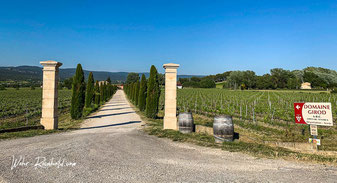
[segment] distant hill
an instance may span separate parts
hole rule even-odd
[[[0,67],[0,81],[32,81],[30,82],[42,81],[42,69],[41,67],[33,66],[18,66],[16,67]],[[126,81],[127,76],[129,72],[114,72],[96,71],[92,71],[84,70],[85,78],[87,78],[89,74],[89,72],[93,72],[93,73],[95,80],[106,80],[109,76],[111,79],[114,83],[118,83]],[[59,73],[61,81],[74,75],[76,70],[75,68],[69,68],[63,69],[61,68]],[[178,75],[178,78],[189,78],[194,76],[196,75]],[[149,77],[149,73],[138,73],[141,75],[141,74],[145,74],[146,77]],[[200,75],[196,77],[202,77]]]

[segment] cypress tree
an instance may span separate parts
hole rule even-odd
[[[104,85],[105,84],[101,83],[100,88],[100,100],[101,104],[104,104]]]
[[[77,67],[75,75],[73,78],[72,91],[71,109],[70,114],[71,112],[71,118],[74,119],[78,119],[82,116],[82,112],[84,107],[85,101],[85,88],[84,73],[81,64],[78,64]]]
[[[150,75],[147,87],[146,109],[146,116],[150,118],[156,118],[158,111],[159,100],[160,94],[157,70],[154,65],[152,65],[150,71]]]
[[[106,102],[107,98],[107,89],[106,91],[107,86],[105,82],[103,85],[103,91],[104,89],[103,94],[104,102]]]
[[[111,80],[109,76],[106,81],[107,81],[107,99],[108,99],[112,96],[111,85]]]
[[[91,107],[92,102],[93,104],[94,92],[95,92],[94,89],[94,80],[92,72],[89,73],[88,81],[86,89],[85,107],[87,108]]]
[[[138,106],[138,101],[139,91],[140,83],[138,80],[135,84],[134,99],[135,106]]]
[[[130,86],[130,92],[129,97],[132,102],[134,101],[133,97],[134,91],[134,83],[131,83]]]
[[[146,97],[147,87],[147,83],[146,78],[144,74],[142,74],[140,85],[138,100],[138,106],[140,111],[144,111],[146,106]]]
[[[100,82],[96,81],[94,90],[95,92],[95,104],[99,105],[100,103],[100,90],[99,83]]]

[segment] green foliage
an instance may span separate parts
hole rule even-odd
[[[94,87],[94,100],[96,105],[100,105],[100,88],[99,83],[97,80]]]
[[[74,119],[78,119],[82,117],[82,114],[85,102],[85,88],[84,73],[81,64],[78,64],[77,67],[76,72],[73,78],[72,89],[72,93],[71,112],[70,110],[71,118]]]
[[[106,81],[107,81],[108,84],[111,84],[111,80],[109,76]]]
[[[126,82],[128,84],[135,83],[133,82],[139,81],[139,74],[137,73],[132,72],[128,74]]]
[[[72,87],[72,83],[74,79],[72,78],[74,77],[72,77],[65,79],[63,82],[64,87],[68,88],[66,89],[71,89]]]
[[[304,82],[309,82],[311,83],[313,87],[320,88],[324,88],[324,89],[328,88],[332,88],[337,86],[337,72],[334,70],[327,69],[318,67],[308,67],[304,69],[304,71],[303,78]]]
[[[331,93],[336,94],[337,92],[337,87],[336,87],[332,89],[331,92]]]
[[[272,78],[270,74],[265,74],[262,76],[257,76],[256,81],[256,88],[259,89],[274,89],[274,84],[273,86]]]
[[[140,83],[138,80],[134,85],[134,95],[133,99],[134,97],[134,102],[135,106],[138,106],[138,99],[139,95]]]
[[[280,68],[274,68],[276,69],[271,69],[271,74],[274,87],[275,88],[280,88],[278,89],[284,88],[288,87],[287,86],[288,79],[294,77],[294,76],[289,70],[285,70]]]
[[[0,85],[0,92],[2,90],[6,90],[5,86],[4,85]]]
[[[158,73],[158,79],[159,85],[164,85],[165,83],[165,75],[160,73]]]
[[[30,89],[32,90],[36,90],[35,89],[34,85],[31,85]]]
[[[213,80],[206,78],[207,79],[202,79],[200,83],[200,88],[215,88],[216,86],[215,82]]]
[[[31,88],[23,88],[19,90],[11,89],[13,88],[9,88],[0,92],[0,129],[7,128],[13,128],[23,126],[31,125],[35,125],[39,124],[41,115],[42,99],[42,91],[39,87],[34,90],[29,89]],[[62,90],[58,92],[58,104],[59,114],[65,111],[69,111],[71,103],[71,90]],[[37,121],[31,120],[37,118]],[[26,123],[28,118],[28,124]]]
[[[92,72],[89,73],[89,74],[86,90],[85,103],[85,107],[87,108],[91,107],[91,106],[93,102],[94,96],[94,80]]]
[[[247,87],[245,88],[255,88],[256,84],[256,76],[255,72],[251,71],[247,70],[249,71],[233,71],[229,74],[228,79],[228,83],[229,81],[230,88],[237,89],[243,84]]]
[[[158,74],[157,70],[154,65],[152,65],[150,71],[150,75],[147,88],[146,108],[146,116],[150,118],[155,118],[157,117],[159,101],[160,93],[158,78]]]
[[[138,106],[140,111],[144,111],[146,106],[146,102],[147,86],[147,81],[145,75],[143,74],[141,78],[139,93],[138,102]]]
[[[103,104],[104,104],[105,100],[105,88],[103,83],[101,83],[100,86],[100,103]]]
[[[135,83],[131,83],[130,86],[131,86],[130,89],[130,98],[133,103],[134,100],[134,95],[135,89],[134,91],[135,87]]]

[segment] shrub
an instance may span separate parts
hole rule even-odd
[[[90,107],[93,101],[94,95],[94,81],[93,74],[91,71],[89,74],[88,81],[86,89],[85,103],[85,107],[88,108]]]
[[[137,106],[138,106],[138,102],[139,90],[140,84],[138,80],[134,85],[134,98],[133,96],[134,100],[134,104]]]
[[[215,82],[211,79],[203,79],[200,83],[200,87],[203,88],[215,88],[216,86]]]
[[[146,108],[146,116],[150,118],[156,118],[158,111],[160,92],[158,78],[157,74],[158,76],[157,70],[154,65],[152,65],[150,71],[150,75],[147,88]]]
[[[99,83],[100,82],[96,81],[94,89],[95,98],[94,101],[95,99],[95,104],[98,105],[100,104],[100,88]]]
[[[71,118],[74,119],[78,119],[83,116],[82,115],[83,110],[85,101],[85,88],[84,73],[81,64],[78,64],[77,67],[75,75],[73,79],[72,88],[72,94],[71,109],[70,114],[71,112]]]
[[[147,83],[145,75],[143,74],[141,78],[139,93],[138,100],[138,106],[140,111],[144,111],[146,106],[146,99],[147,87]]]
[[[100,102],[102,105],[105,101],[103,100],[105,100],[104,95],[105,91],[104,93],[104,85],[102,82],[100,85]]]

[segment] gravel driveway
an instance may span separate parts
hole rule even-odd
[[[83,123],[82,129],[70,132],[10,140],[0,141],[0,182],[134,182],[244,182],[337,182],[337,167],[333,167],[269,159],[258,159],[245,154],[228,152],[217,149],[196,146],[190,144],[180,143],[147,135],[141,130],[141,119],[133,110],[128,103],[123,92],[119,90],[109,102],[97,113],[92,116]]]

